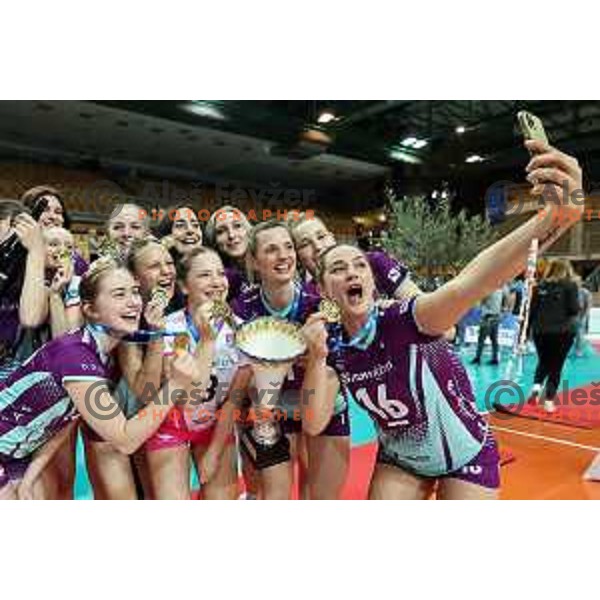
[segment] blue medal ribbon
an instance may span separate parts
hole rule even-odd
[[[327,324],[329,334],[328,343],[331,351],[335,352],[345,348],[356,348],[360,350],[366,350],[374,339],[377,331],[378,317],[378,311],[377,307],[373,307],[370,311],[367,321],[353,337],[349,341],[344,341],[344,332],[341,323]]]
[[[260,289],[260,297],[264,307],[270,315],[286,320],[293,321],[297,321],[299,313],[301,294],[300,286],[294,284],[294,295],[292,301],[284,309],[276,309],[271,306],[264,294],[263,288]]]

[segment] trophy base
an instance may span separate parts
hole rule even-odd
[[[291,459],[289,440],[285,434],[281,434],[278,440],[273,444],[265,444],[257,440],[254,436],[252,427],[245,427],[240,434],[240,440],[242,449],[250,459],[254,467],[258,470],[262,470],[282,463],[287,462]]]

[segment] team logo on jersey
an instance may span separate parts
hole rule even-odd
[[[389,272],[388,275],[388,279],[394,283],[395,283],[400,279],[401,275],[400,271],[396,268],[392,268]]]

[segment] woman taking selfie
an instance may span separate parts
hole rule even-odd
[[[330,353],[327,341],[328,334],[321,315],[312,316],[304,331],[310,348],[304,387],[318,390],[308,406],[314,413],[309,433],[318,434],[330,418],[334,399],[340,388],[347,388],[374,421],[378,435],[379,449],[369,493],[371,499],[426,499],[437,489],[437,497],[445,499],[496,499],[499,485],[498,452],[487,421],[477,411],[470,382],[464,366],[440,336],[478,301],[524,270],[532,240],[537,239],[543,251],[581,217],[584,206],[570,201],[557,207],[552,202],[538,215],[482,252],[456,277],[437,290],[384,308],[374,302],[375,283],[367,258],[361,250],[350,246],[334,246],[321,256],[319,274],[321,289],[340,309],[343,334]],[[535,184],[531,194],[541,195],[549,185],[552,192],[562,192],[560,186],[565,185],[569,194],[582,188],[582,173],[576,160],[541,142],[527,141],[526,148],[537,153],[527,167],[529,181]],[[569,217],[557,219],[558,210]]]

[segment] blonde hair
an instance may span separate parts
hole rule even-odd
[[[206,239],[206,243],[211,246],[216,248],[216,222],[224,219],[218,215],[221,215],[227,213],[232,213],[239,216],[234,217],[246,226],[247,230],[251,230],[252,226],[244,214],[243,211],[236,207],[231,205],[226,205],[214,211],[208,220],[205,227],[204,232]]]
[[[570,280],[571,282],[574,278],[574,272],[570,261],[563,259],[553,259],[549,261],[544,273],[543,279],[549,281]]]
[[[125,207],[131,207],[135,208],[138,212],[138,214],[144,213],[144,217],[140,218],[140,221],[147,232],[151,231],[150,230],[150,219],[145,209],[139,205],[134,203],[127,202],[125,203],[120,203],[115,205],[108,218],[106,222],[106,230],[108,230],[112,221],[117,218],[122,211]]]
[[[195,259],[200,256],[213,255],[217,257],[222,263],[222,260],[218,252],[211,248],[200,246],[201,247],[194,248],[190,254],[183,258],[178,267],[177,272],[178,279],[183,282],[185,282]]]
[[[90,304],[94,302],[98,295],[101,283],[104,278],[115,270],[127,270],[126,266],[121,262],[110,257],[103,257],[93,262],[81,279],[79,288],[82,304]]]
[[[158,240],[152,237],[147,237],[145,238],[133,241],[127,257],[127,267],[134,275],[137,270],[137,263],[142,253],[151,246],[156,246],[162,248],[166,253],[169,250]]]

